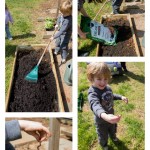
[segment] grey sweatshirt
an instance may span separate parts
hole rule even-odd
[[[113,94],[113,93],[110,87],[108,86],[107,86],[102,90],[99,89],[95,87],[91,86],[88,91],[88,99],[90,106],[90,107],[94,114],[95,118],[95,122],[98,123],[108,123],[100,117],[101,115],[101,113],[114,114],[114,112],[113,105],[114,105],[113,101],[116,100],[121,100],[121,98],[122,96],[117,94]]]
[[[7,121],[5,124],[5,141],[7,142],[12,141],[18,139],[19,139],[23,136],[21,136],[21,132],[18,120],[14,120],[10,121]]]
[[[54,35],[54,39],[58,38],[59,36],[64,35],[68,37],[69,36],[70,37],[72,33],[72,15],[64,17],[62,15],[62,24],[59,31]]]

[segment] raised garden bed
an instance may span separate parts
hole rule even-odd
[[[138,49],[137,42],[135,36],[135,35],[132,24],[130,14],[121,14],[117,15],[113,15],[103,16],[102,17],[101,23],[102,23],[106,26],[112,26],[117,28],[118,32],[117,41],[116,40],[117,44],[116,46],[108,46],[102,45],[100,42],[97,46],[97,56],[140,56],[139,47]]]
[[[58,81],[56,71],[55,65],[53,57],[52,52],[50,54],[47,52],[44,56],[40,65],[39,66],[39,78],[37,83],[33,83],[25,80],[25,76],[30,72],[37,63],[45,47],[45,46],[34,45],[32,46],[18,46],[16,50],[16,54],[14,62],[11,80],[7,98],[6,103],[6,111],[11,112],[53,112],[64,111],[64,109]]]

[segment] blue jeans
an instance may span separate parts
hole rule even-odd
[[[9,24],[5,24],[5,27],[6,35],[8,39],[12,38],[9,28]]]
[[[60,50],[61,54],[61,57],[62,59],[66,59],[67,57],[68,50],[68,46],[70,38],[71,35],[66,35],[68,36],[64,35],[62,35],[56,39],[55,46],[55,52],[57,52],[57,54]]]

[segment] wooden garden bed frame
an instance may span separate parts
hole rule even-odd
[[[138,46],[136,39],[135,33],[133,28],[133,24],[132,23],[130,14],[119,14],[115,15],[103,15],[101,18],[100,22],[102,23],[103,21],[103,19],[110,18],[118,19],[124,17],[126,17],[130,24],[131,32],[132,32],[132,36],[134,43],[135,51],[137,56],[141,56]],[[98,42],[97,47],[96,56],[101,56],[98,54],[101,54],[101,44],[99,43]]]
[[[33,45],[18,45],[16,48],[15,56],[13,64],[13,67],[11,75],[9,87],[6,100],[5,106],[5,110],[7,113],[8,109],[9,102],[10,100],[11,92],[13,84],[14,76],[16,65],[16,63],[18,51],[27,50],[35,50],[40,48],[44,48],[48,45],[44,44],[35,44]],[[53,71],[56,83],[57,89],[57,94],[58,104],[59,110],[60,112],[64,112],[64,107],[62,99],[61,92],[58,79],[57,75],[56,68],[52,52],[51,48],[49,51],[51,62],[50,62],[52,67],[52,71]]]

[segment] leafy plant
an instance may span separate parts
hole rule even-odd
[[[52,29],[53,28],[55,24],[55,20],[50,18],[46,18],[45,21],[46,19],[45,28],[48,29]]]

